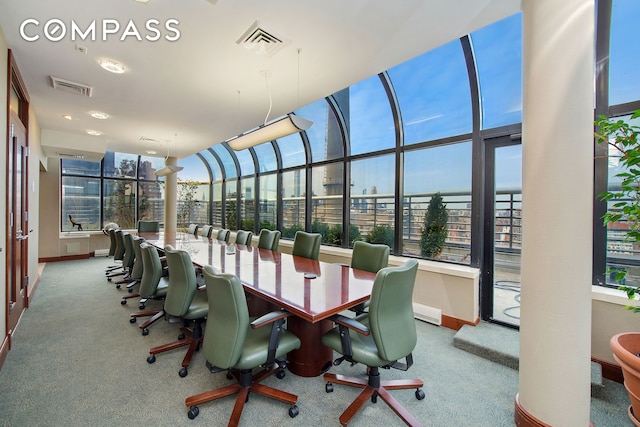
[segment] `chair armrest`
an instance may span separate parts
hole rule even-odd
[[[339,325],[343,326],[363,335],[370,335],[370,331],[368,327],[354,319],[340,314],[336,314],[328,319]]]
[[[280,311],[274,311],[263,315],[253,321],[252,321],[250,325],[252,329],[256,329],[279,320],[283,320],[288,317],[289,317],[293,314],[286,311],[282,310]]]

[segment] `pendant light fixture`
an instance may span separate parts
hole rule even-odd
[[[175,173],[182,171],[184,167],[176,165],[166,165],[165,167],[157,171],[156,171],[155,175],[158,177],[162,177]],[[165,159],[165,163],[170,156],[169,147],[167,150],[167,156]],[[177,143],[177,133],[175,136]]]
[[[269,109],[263,125],[232,138],[226,141],[232,149],[239,151],[262,143],[271,141],[299,132],[307,130],[312,126],[313,122],[293,114],[288,114],[268,122],[268,118],[272,107],[272,98],[268,80],[268,71],[264,70],[260,72],[264,74],[269,96]],[[298,49],[298,104],[299,102],[299,63],[300,49]]]

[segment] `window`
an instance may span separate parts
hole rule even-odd
[[[285,168],[293,167],[302,165],[306,163],[306,157],[301,137],[299,133],[295,133],[279,139],[277,141],[282,159],[282,167]]]
[[[394,123],[388,98],[379,76],[375,75],[350,87],[349,90],[348,107],[342,111],[349,113],[345,117],[348,123],[350,137],[351,155],[372,152],[395,147],[396,140]]]
[[[421,236],[428,207],[433,196],[439,193],[442,198],[448,212],[447,227],[447,235],[444,248],[438,259],[470,263],[471,225],[471,194],[472,146],[471,142],[460,143],[418,150],[406,151],[404,155],[403,239],[403,254],[411,256],[426,257],[421,247]],[[425,248],[427,254],[432,252]]]
[[[277,174],[269,174],[260,176],[260,198],[259,202],[260,210],[259,214],[260,224],[257,230],[264,228],[271,230],[275,230],[277,225]]]
[[[225,215],[225,228],[236,231],[238,228],[237,218],[238,210],[238,205],[237,180],[233,179],[226,182],[226,192]]]
[[[100,186],[100,178],[66,176],[62,176],[61,196],[62,204],[61,231],[69,231],[73,228],[68,216],[71,216],[76,221],[82,224],[84,230],[95,230],[101,228],[100,221],[100,203],[101,199]]]
[[[343,158],[344,152],[344,148],[343,140],[337,120],[333,111],[325,99],[321,99],[313,103],[299,109],[295,113],[306,119],[313,121],[313,125],[306,132],[310,142],[312,157],[312,161],[315,162],[331,159]]]
[[[343,190],[344,192],[343,162],[327,164],[326,165],[313,167],[312,172],[313,191],[312,198],[312,231],[317,232],[323,235],[322,242],[326,244],[340,246],[342,245],[343,233],[342,227],[343,219]]]
[[[395,155],[385,155],[351,162],[351,196],[350,200],[351,218],[351,227],[357,228],[359,235],[366,241],[373,243],[382,243],[394,248],[395,201]]]
[[[522,122],[522,21],[521,12],[508,18],[474,32],[470,36],[474,50],[479,81],[482,112],[482,128],[485,129]]]
[[[407,145],[472,132],[471,98],[466,64],[460,42],[456,40],[439,48],[392,68],[388,72],[396,94],[402,115],[404,134],[404,144]]]
[[[241,179],[240,213],[241,211],[241,229],[248,230],[254,230],[255,216],[255,179],[251,176],[250,178]]]
[[[105,222],[116,222],[121,228],[136,228],[136,194],[137,184],[134,180],[124,179],[104,179],[103,184],[103,197]]]
[[[612,9],[610,43],[609,88],[609,105],[613,105],[640,100],[640,84],[638,80],[638,57],[640,57],[640,46],[637,42],[636,24],[640,13],[640,3],[636,0],[613,0]]]
[[[282,229],[282,238],[293,238],[296,231],[305,229],[305,221],[306,215],[305,202],[306,186],[305,171],[300,169],[282,173],[282,204],[283,208]]]

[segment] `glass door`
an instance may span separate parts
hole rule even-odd
[[[520,323],[520,269],[521,247],[522,177],[522,154],[520,138],[504,137],[492,141],[488,141],[485,158],[487,168],[485,193],[487,197],[485,231],[485,252],[483,269],[484,273],[481,293],[482,319],[517,327]]]

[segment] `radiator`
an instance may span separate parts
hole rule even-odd
[[[414,316],[416,319],[424,321],[440,326],[442,322],[442,313],[441,309],[436,308],[416,303],[413,303]]]
[[[109,252],[109,249],[96,249],[94,253],[94,256],[97,257],[104,257],[108,256]]]

